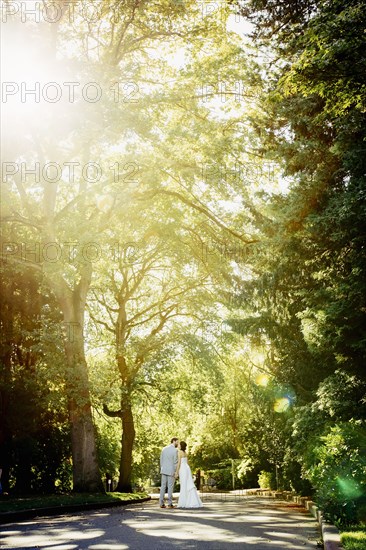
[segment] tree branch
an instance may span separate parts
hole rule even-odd
[[[253,244],[259,242],[258,239],[250,239],[241,235],[235,231],[231,229],[209,212],[209,210],[199,204],[196,204],[192,201],[188,199],[178,192],[164,189],[160,189],[152,192],[148,197],[144,196],[141,200],[146,200],[146,198],[152,198],[157,195],[161,194],[171,196],[176,198],[185,204],[198,211],[202,213],[213,222],[222,229],[230,234],[237,239],[246,244]]]
[[[108,407],[107,405],[103,404],[103,413],[110,417],[115,417],[122,418],[122,414],[123,412],[121,409],[117,411],[111,411]]]

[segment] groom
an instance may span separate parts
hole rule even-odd
[[[178,461],[178,453],[177,448],[179,439],[175,437],[171,439],[171,444],[163,448],[160,458],[161,476],[160,503],[160,508],[166,508],[164,501],[166,489],[168,489],[168,508],[174,508],[172,500],[172,496],[175,479],[175,472]]]

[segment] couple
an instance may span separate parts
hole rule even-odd
[[[184,441],[179,442],[178,438],[171,438],[171,444],[163,448],[160,458],[161,474],[160,505],[161,508],[166,508],[164,501],[166,487],[168,490],[168,508],[174,508],[172,497],[175,480],[179,475],[180,485],[180,493],[178,503],[178,508],[199,508],[203,506],[192,478],[192,474],[187,460],[186,445]]]

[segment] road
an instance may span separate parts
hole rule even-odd
[[[287,502],[250,496],[241,499],[225,501],[206,499],[203,508],[198,510],[160,509],[156,500],[128,506],[54,517],[46,517],[0,526],[0,549],[32,550],[36,549],[49,550],[183,550],[235,550],[301,549],[316,548],[320,536],[316,522],[308,512],[293,504]]]

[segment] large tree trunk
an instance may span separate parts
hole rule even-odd
[[[65,287],[65,282],[58,280],[57,290],[60,306],[64,316],[64,340],[67,363],[66,376],[66,387],[71,433],[73,469],[73,490],[77,492],[104,492],[103,486],[98,465],[95,431],[92,416],[87,363],[85,358],[83,329],[84,325],[84,315],[86,295],[90,280],[91,272],[81,277],[79,283],[73,291]]]
[[[104,491],[99,470],[94,427],[93,423],[89,390],[89,381],[87,367],[84,354],[82,338],[82,326],[73,323],[68,330],[74,341],[66,342],[66,354],[68,361],[67,388],[68,404],[71,432],[73,471],[73,490],[77,492],[95,492]]]
[[[129,402],[123,404],[121,412],[122,430],[122,443],[119,478],[117,487],[117,491],[129,493],[132,492],[131,478],[132,468],[132,454],[135,435],[135,431],[134,422],[131,404]]]

